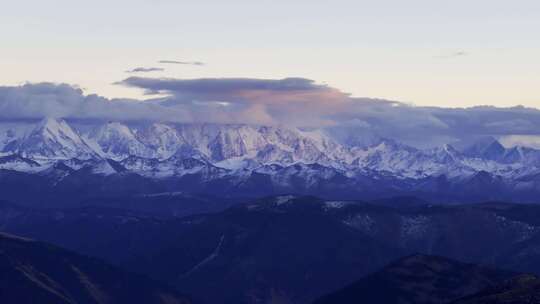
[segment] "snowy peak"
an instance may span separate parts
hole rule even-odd
[[[148,128],[144,129],[137,134],[140,141],[157,154],[158,158],[165,159],[170,157],[177,153],[185,143],[183,139],[174,127],[165,124],[155,123]]]
[[[505,164],[517,164],[537,166],[540,165],[540,151],[530,148],[522,147],[518,146],[509,148],[504,147],[501,143],[492,137],[488,137],[477,142],[465,150],[464,154],[470,157],[474,157],[480,159],[492,161]]]
[[[480,153],[481,158],[492,160],[499,160],[505,156],[506,150],[499,142],[495,140],[483,150],[481,154]]]
[[[442,163],[452,163],[460,161],[462,158],[462,154],[452,146],[448,144],[446,144],[439,148],[435,148],[432,152],[436,160]]]
[[[209,151],[211,151],[210,157],[214,160],[219,161],[235,157],[243,156],[247,153],[247,149],[241,136],[240,133],[235,130],[220,130],[217,135],[210,143],[208,146]]]
[[[51,118],[46,118],[39,123],[27,133],[18,138],[13,138],[12,142],[4,147],[4,153],[16,153],[28,158],[39,160],[46,160],[78,158],[90,158],[93,152],[84,142],[78,134],[70,127],[68,123],[63,120],[59,120]],[[14,134],[14,130],[10,130]]]
[[[403,180],[445,175],[450,178],[466,178],[482,171],[507,178],[514,178],[540,172],[540,151],[518,147],[507,149],[492,138],[479,142],[462,153],[449,145],[429,150],[420,150],[389,139],[382,139],[376,144],[369,147],[350,147],[339,143],[326,132],[316,130],[308,131],[276,126],[259,126],[235,124],[188,124],[80,121],[70,121],[49,118],[39,122],[0,122],[0,157],[18,155],[22,159],[8,158],[2,163],[2,168],[33,172],[39,169],[44,170],[61,161],[75,171],[87,166],[95,167],[94,171],[103,174],[116,174],[125,170],[144,176],[155,178],[201,174],[209,178],[228,176],[244,180],[252,174],[274,175],[271,179],[281,184],[291,181],[293,176],[312,185],[319,179],[342,178],[354,179],[368,176],[385,176]],[[103,161],[114,161],[115,166]],[[35,162],[41,167],[32,167]]]
[[[74,149],[84,144],[82,140],[76,132],[63,120],[58,120],[50,118],[46,118],[39,124],[34,131],[30,136],[38,136],[45,141],[52,143],[57,143],[62,144],[65,146],[70,146]]]
[[[277,127],[238,125],[182,125],[177,128],[186,145],[190,146],[214,162],[219,162],[230,159],[249,158],[264,163],[316,162],[326,155],[334,153],[330,148],[335,147],[328,143],[329,139],[317,140],[296,130]]]
[[[465,154],[471,157],[475,157],[485,159],[493,160],[497,160],[501,158],[505,154],[506,150],[499,141],[492,137],[488,136],[480,139],[470,146],[464,150],[464,154]]]
[[[490,136],[486,136],[477,140],[472,144],[468,146],[463,149],[463,153],[466,157],[485,160],[494,161],[499,161],[503,159],[506,152],[505,147],[496,139]]]
[[[131,155],[143,156],[146,148],[138,141],[130,128],[118,122],[109,122],[93,130],[85,136],[87,141],[92,142],[92,146],[96,149],[99,155],[103,156],[107,156],[113,159],[118,160],[125,158]]]

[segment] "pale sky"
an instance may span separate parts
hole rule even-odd
[[[211,77],[283,78],[288,77],[305,77],[350,93],[354,96],[390,99],[421,105],[456,107],[479,105],[511,106],[520,105],[540,108],[540,1],[457,0],[453,1],[388,1],[337,0],[331,1],[263,1],[160,0],[74,1],[17,0],[4,2],[0,11],[0,85],[14,85],[26,82],[63,82],[78,85],[88,93],[96,93],[108,97],[141,97],[141,91],[112,84],[132,75],[124,71],[139,67],[158,67],[166,71],[138,74],[145,77],[168,77],[184,79]],[[159,64],[158,60],[201,61],[206,65],[187,65]]]

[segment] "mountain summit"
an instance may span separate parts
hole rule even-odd
[[[374,196],[391,193],[397,195],[408,194],[439,193],[443,198],[451,196],[459,197],[468,180],[486,173],[500,194],[479,189],[460,197],[475,199],[503,199],[508,192],[521,201],[520,192],[527,200],[540,192],[540,151],[520,147],[508,149],[492,138],[479,142],[462,152],[449,145],[427,150],[420,150],[389,139],[380,139],[369,145],[356,146],[350,142],[344,142],[324,131],[304,131],[287,127],[231,124],[191,124],[104,122],[100,121],[76,121],[48,118],[41,121],[0,121],[0,168],[8,172],[49,176],[48,181],[55,185],[80,171],[103,176],[122,175],[136,176],[159,183],[173,179],[168,185],[179,185],[178,179],[188,179],[192,189],[202,190],[210,184],[219,184],[223,191],[250,191],[253,186],[261,194],[277,194],[291,191],[331,196],[335,193],[349,193],[357,198],[359,193]],[[65,169],[60,174],[57,169],[60,162]],[[172,187],[171,191],[182,190]]]

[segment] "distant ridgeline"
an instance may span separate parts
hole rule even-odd
[[[59,202],[67,197],[72,202],[88,198],[178,192],[193,194],[205,193],[231,197],[250,197],[288,193],[317,195],[337,199],[372,199],[395,196],[410,195],[437,202],[464,202],[494,200],[522,202],[536,202],[540,194],[540,151],[524,147],[506,148],[494,139],[481,141],[461,151],[448,145],[428,150],[421,150],[390,140],[380,138],[361,145],[339,143],[323,131],[308,131],[271,126],[212,124],[127,123],[117,122],[75,121],[48,118],[41,121],[4,121],[0,122],[0,198],[28,202],[40,202],[47,198]]]

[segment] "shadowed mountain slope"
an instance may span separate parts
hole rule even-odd
[[[20,304],[29,303],[55,304],[68,303],[143,303],[168,304],[185,304],[192,303],[189,299],[168,288],[142,276],[128,273],[97,260],[79,255],[47,244],[11,235],[0,233],[0,298],[3,303],[16,303]]]
[[[338,291],[323,297],[313,303],[318,304],[328,304],[333,303],[348,304],[367,303],[406,304],[426,304],[445,303],[496,285],[513,276],[512,272],[492,269],[472,264],[463,263],[440,257],[421,255],[413,255],[393,263],[383,269],[364,278]]]

